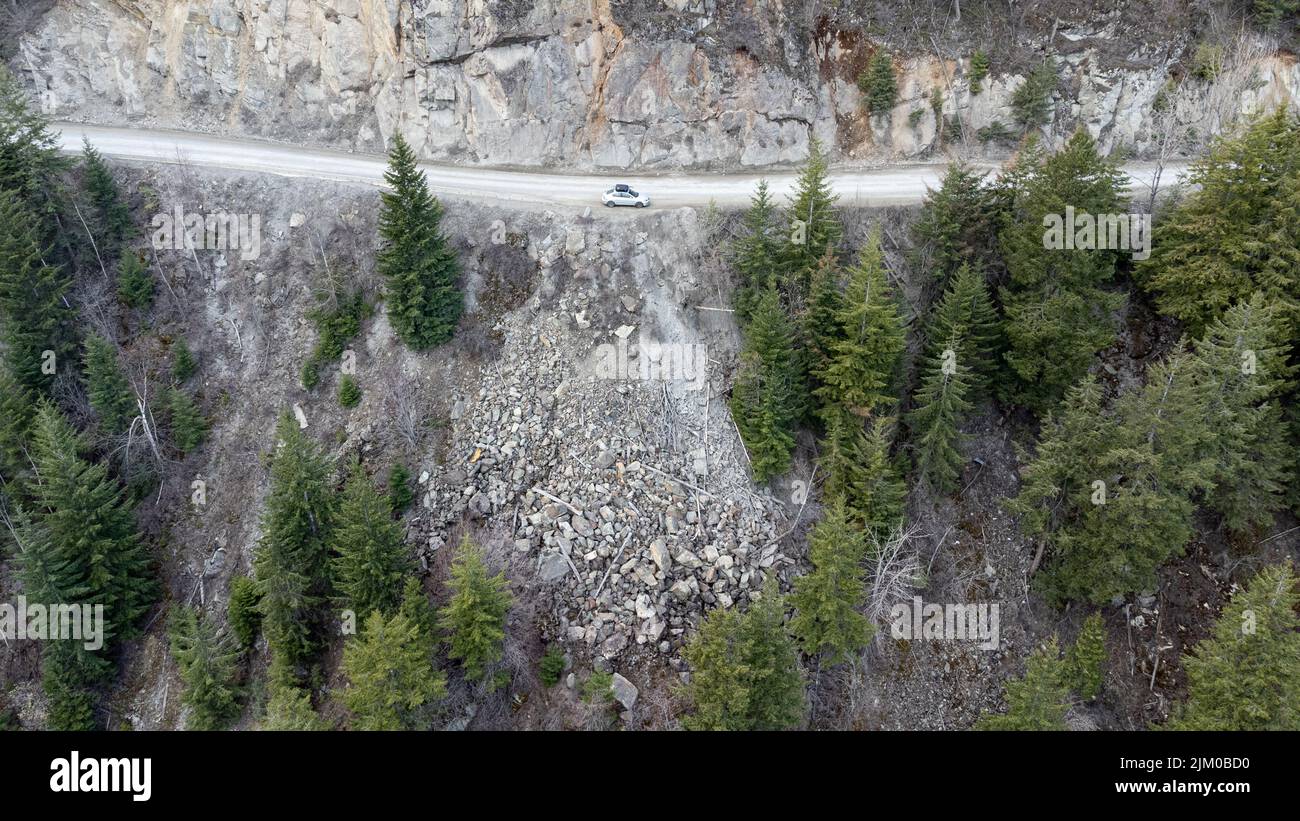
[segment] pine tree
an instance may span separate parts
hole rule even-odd
[[[811,656],[825,654],[832,665],[846,661],[868,645],[874,633],[874,627],[858,609],[864,602],[866,593],[863,563],[866,551],[865,536],[849,519],[843,501],[832,501],[823,519],[817,524],[810,538],[809,559],[814,567],[809,573],[796,579],[789,602],[795,611],[789,626],[805,653]]]
[[[682,725],[689,730],[777,730],[794,728],[802,719],[804,710],[803,679],[798,663],[797,650],[784,625],[784,603],[773,580],[768,580],[760,597],[743,615],[734,609],[717,608],[711,611],[682,653],[693,671],[685,690],[686,697],[693,706],[693,712],[682,718]]]
[[[410,486],[410,474],[404,464],[396,463],[390,471],[387,484],[393,512],[400,516],[411,504],[414,499],[414,494]]]
[[[298,687],[273,680],[270,684],[266,715],[261,725],[263,729],[274,731],[322,731],[330,729],[328,723],[313,710],[310,693]]]
[[[481,549],[466,536],[462,541],[453,564],[448,585],[451,595],[449,602],[439,613],[439,622],[449,641],[448,657],[461,661],[466,677],[472,680],[482,679],[490,667],[502,658],[505,620],[513,601],[503,571],[494,576],[489,576]]]
[[[181,454],[188,454],[201,444],[207,433],[207,422],[194,399],[182,389],[172,388],[167,392],[167,400],[173,443]]]
[[[1027,662],[1026,674],[1023,679],[1007,682],[1006,689],[1007,712],[1003,714],[984,714],[975,725],[976,730],[1046,731],[1068,729],[1064,719],[1069,706],[1069,692],[1064,680],[1063,664],[1059,657],[1059,647],[1054,637],[1045,646],[1033,651]]]
[[[908,415],[918,475],[931,487],[944,492],[955,491],[965,462],[960,452],[961,438],[960,426],[963,416],[973,407],[967,397],[972,389],[969,367],[964,358],[964,341],[955,335],[950,337],[944,350],[924,362],[922,382],[915,398],[917,408]]]
[[[197,363],[185,339],[180,338],[174,343],[172,372],[173,378],[178,384],[187,381],[197,369]]]
[[[986,282],[981,272],[963,263],[959,268],[934,310],[927,328],[927,353],[931,358],[941,355],[947,341],[956,336],[963,340],[963,357],[969,367],[972,397],[985,394],[992,382],[1002,350],[1001,323],[992,302]]]
[[[809,145],[809,155],[796,183],[786,214],[789,224],[787,235],[779,256],[780,286],[785,293],[787,304],[800,305],[807,290],[810,273],[816,264],[828,250],[834,251],[843,237],[843,228],[835,211],[835,204],[838,198],[832,191],[829,181],[829,163],[819,139],[812,138]]]
[[[35,401],[31,393],[12,374],[7,364],[0,362],[0,480],[7,484],[24,475],[30,466],[26,453],[29,429],[35,408]]]
[[[1100,613],[1094,613],[1085,619],[1075,642],[1066,653],[1065,664],[1065,677],[1071,687],[1085,700],[1093,700],[1099,695],[1102,687],[1106,655],[1104,627]]]
[[[893,436],[895,421],[892,417],[874,417],[865,427],[857,416],[841,412],[832,417],[823,446],[821,463],[827,478],[823,486],[823,497],[829,501],[842,500],[849,518],[867,534],[882,538],[897,528],[903,520],[907,493],[905,484],[889,453]]]
[[[1287,362],[1286,329],[1278,306],[1268,304],[1263,294],[1257,293],[1248,301],[1239,302],[1210,324],[1203,338],[1196,343],[1191,368],[1199,389],[1197,399],[1204,415],[1202,429],[1214,432],[1201,443],[1202,451],[1214,466],[1205,500],[1206,506],[1220,514],[1229,530],[1240,531],[1271,525],[1275,511],[1285,507],[1285,494],[1294,476],[1294,451],[1287,439],[1279,398],[1291,388],[1294,370]]]
[[[330,541],[335,587],[345,603],[363,618],[374,609],[389,614],[398,606],[405,577],[413,570],[410,552],[404,543],[400,525],[393,519],[391,501],[376,489],[358,462],[354,462],[340,502]]]
[[[262,516],[262,537],[254,563],[264,632],[273,655],[279,657],[287,670],[305,663],[317,650],[324,615],[322,609],[330,590],[327,540],[333,518],[333,501],[329,480],[330,464],[320,448],[303,433],[290,415],[283,415],[277,429],[278,443],[270,464],[271,486]]]
[[[41,224],[56,213],[60,188],[57,180],[70,163],[59,154],[59,143],[48,122],[29,102],[19,83],[5,66],[0,65],[0,191],[12,192],[25,209],[36,215]],[[45,225],[38,243],[44,244],[53,228],[52,222]]]
[[[1051,98],[1058,82],[1054,60],[1049,57],[1031,72],[1024,82],[1013,92],[1012,101],[1013,114],[1016,122],[1026,129],[1047,124],[1051,119],[1053,107]]]
[[[85,342],[84,364],[89,402],[98,416],[101,429],[107,433],[119,433],[125,431],[136,410],[135,401],[129,385],[118,363],[116,346],[97,334],[92,334]]]
[[[151,274],[138,253],[128,250],[123,253],[119,261],[116,288],[119,300],[126,306],[140,310],[145,310],[152,304],[154,293],[154,282]]]
[[[228,621],[240,647],[244,649],[251,648],[255,643],[261,624],[261,617],[257,607],[260,600],[256,582],[250,577],[241,575],[233,577],[230,584],[230,595],[228,605]]]
[[[126,505],[122,488],[109,476],[105,465],[84,461],[79,454],[84,444],[62,414],[46,400],[40,401],[31,428],[31,447],[34,470],[26,491],[31,500],[32,524],[40,532],[24,552],[23,567],[34,561],[42,567],[41,575],[56,569],[59,580],[56,587],[64,596],[54,601],[105,605],[106,637],[131,637],[135,623],[149,606],[156,591],[149,565],[149,556],[136,531],[132,514]]]
[[[414,575],[408,575],[404,582],[399,611],[411,623],[417,626],[419,633],[425,640],[428,658],[432,659],[439,643],[439,623],[438,612],[429,599],[419,578]]]
[[[378,610],[371,610],[360,637],[348,641],[344,649],[342,669],[349,682],[342,699],[352,715],[352,728],[363,730],[415,730],[429,723],[424,708],[446,695],[445,677],[431,666],[428,659],[426,638],[420,635],[420,628],[399,612],[387,617]]]
[[[62,370],[75,349],[74,314],[65,299],[72,281],[57,268],[43,263],[36,233],[37,220],[13,191],[0,189],[0,318],[4,321],[1,335],[10,372],[26,388],[35,392],[45,392],[53,381],[53,370]],[[0,149],[0,180],[4,177],[5,152]],[[4,104],[4,96],[0,93],[0,109]],[[0,147],[5,136],[0,130]],[[55,369],[43,368],[47,364],[53,365]],[[47,351],[54,357],[50,361]]]
[[[86,220],[89,225],[96,248],[101,259],[108,260],[117,257],[123,245],[132,233],[131,215],[113,175],[103,158],[87,139],[83,138],[82,168],[84,176],[84,186],[90,207]]]
[[[1241,590],[1234,595],[1217,620],[1211,637],[1199,643],[1183,661],[1188,677],[1189,698],[1170,725],[1173,729],[1227,731],[1300,730],[1300,631],[1300,617],[1296,616],[1300,600],[1294,571],[1288,564],[1265,567]]]
[[[1113,214],[1123,211],[1124,178],[1113,160],[1100,157],[1093,139],[1082,131],[1076,132],[1062,151],[1040,162],[1032,161],[1016,172],[1017,190],[1000,239],[1011,281],[1001,292],[1006,317],[1005,332],[1009,348],[1005,357],[1018,381],[1009,386],[1006,397],[1040,411],[1048,409],[1088,371],[1096,353],[1112,344],[1117,336],[1113,314],[1124,304],[1123,295],[1102,289],[1114,277],[1118,256],[1115,250],[1074,250],[1045,247],[1044,218],[1053,214],[1063,219],[1068,205],[1078,213]]]
[[[1290,342],[1300,341],[1300,115],[1285,107],[1251,122],[1242,132],[1219,137],[1204,157],[1194,163],[1187,180],[1192,192],[1155,228],[1152,254],[1135,272],[1145,288],[1155,294],[1161,311],[1182,321],[1195,337],[1233,303],[1248,299],[1256,290],[1263,291],[1267,302],[1280,308],[1287,322]]]
[[[891,57],[884,49],[878,49],[871,57],[866,68],[858,80],[859,89],[863,92],[868,112],[872,115],[888,113],[893,106],[897,97],[897,83]]]
[[[775,283],[777,273],[776,268],[779,245],[774,233],[775,206],[770,197],[767,180],[760,180],[751,199],[751,204],[745,215],[740,235],[735,239],[730,249],[736,274],[736,282],[733,303],[737,318],[742,328],[747,324],[755,305],[765,291]]]
[[[915,247],[913,261],[918,270],[928,273],[940,290],[947,287],[950,279],[964,264],[981,271],[993,270],[999,259],[997,247],[998,217],[994,193],[984,182],[984,173],[978,172],[963,164],[955,163],[947,168],[939,190],[931,190],[912,229]]]
[[[986,53],[982,51],[976,51],[972,56],[970,61],[969,90],[972,95],[977,95],[981,93],[983,80],[988,76],[990,66],[989,59]]]
[[[382,205],[379,220],[379,229],[384,245],[378,256],[378,269],[387,281],[386,301],[389,318],[398,336],[412,349],[421,350],[444,343],[451,339],[463,309],[463,296],[458,287],[459,263],[440,230],[443,207],[429,192],[424,173],[419,170],[415,154],[399,133],[394,137],[385,178],[390,190],[381,194]]]
[[[190,711],[186,727],[195,730],[219,730],[229,725],[238,716],[236,677],[238,652],[210,620],[184,605],[174,613],[169,630],[171,652],[177,664],[184,687],[182,702]]]
[[[345,408],[354,408],[360,401],[362,392],[360,388],[357,384],[355,378],[348,374],[341,375],[339,383],[338,396],[339,404]]]
[[[787,470],[794,445],[794,426],[802,411],[799,395],[802,385],[795,362],[796,350],[789,321],[781,308],[775,289],[769,287],[756,306],[741,355],[740,366],[734,383],[730,406],[732,414],[750,457],[755,481],[762,482]]]
[[[898,305],[885,273],[879,229],[874,229],[862,250],[857,264],[850,268],[839,321],[845,337],[833,345],[829,364],[818,374],[821,384],[818,393],[823,415],[843,409],[864,417],[896,401],[894,389],[905,344],[905,332]]]

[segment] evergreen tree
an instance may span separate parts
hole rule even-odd
[[[1054,60],[1049,57],[1033,70],[1023,83],[1013,92],[1012,101],[1013,115],[1016,122],[1026,129],[1047,124],[1051,119],[1053,107],[1051,98],[1058,82]]]
[[[804,713],[803,682],[795,646],[784,626],[784,603],[772,579],[764,587],[762,597],[743,614],[734,609],[716,608],[710,612],[682,653],[692,668],[692,676],[684,692],[694,711],[682,719],[683,726],[690,730],[771,730],[790,729],[800,722]]]
[[[186,727],[195,730],[219,730],[229,725],[238,715],[236,680],[238,652],[209,619],[201,616],[192,608],[183,606],[174,613],[169,630],[171,651],[179,669],[184,688],[182,703],[190,709]]]
[[[780,254],[781,286],[786,295],[788,303],[796,306],[802,303],[811,272],[817,263],[828,250],[834,251],[843,237],[843,228],[835,211],[835,204],[838,198],[832,191],[829,181],[829,163],[819,139],[810,140],[808,157],[796,183],[787,211],[788,233]]]
[[[941,355],[947,341],[956,336],[962,339],[963,357],[969,367],[972,397],[984,393],[992,382],[1002,349],[1001,324],[983,276],[978,270],[964,264],[959,268],[934,310],[927,329],[928,346],[926,352],[932,358]]]
[[[360,402],[361,396],[361,390],[352,376],[347,374],[341,376],[339,383],[338,399],[341,406],[345,408],[353,408]]]
[[[85,217],[100,259],[107,260],[116,258],[132,231],[131,215],[113,175],[103,158],[87,139],[83,138],[82,170],[84,175],[84,187],[91,207]]]
[[[1300,600],[1295,574],[1288,564],[1266,567],[1232,598],[1216,622],[1212,636],[1198,644],[1192,653],[1184,658],[1190,696],[1170,725],[1173,729],[1225,731],[1300,730],[1300,631],[1300,617],[1296,616]]]
[[[348,641],[344,649],[342,669],[349,682],[342,699],[352,715],[352,728],[363,730],[418,730],[429,721],[424,708],[446,695],[445,677],[430,665],[427,652],[427,639],[420,635],[419,627],[399,612],[386,618],[379,610],[371,610],[360,637]]]
[[[6,66],[0,64],[0,191],[12,192],[24,209],[34,214],[43,225],[38,244],[45,244],[54,225],[44,221],[56,213],[60,187],[57,180],[70,163],[59,154],[59,143],[47,120],[31,106],[23,90]]]
[[[393,512],[400,516],[411,504],[415,498],[410,486],[410,475],[405,465],[398,463],[391,468],[388,479],[388,490]]]
[[[986,53],[982,51],[976,51],[972,56],[970,61],[969,90],[972,95],[977,95],[981,93],[983,80],[988,76],[990,66],[989,59]]]
[[[892,417],[875,417],[864,427],[859,417],[842,412],[831,417],[823,447],[822,463],[826,477],[822,493],[827,500],[842,500],[849,518],[869,535],[882,539],[899,526],[903,519],[907,493],[905,484],[889,453],[895,421]]]
[[[1069,706],[1069,691],[1064,679],[1063,664],[1059,657],[1059,647],[1054,637],[1045,646],[1033,651],[1027,662],[1026,674],[1023,679],[1007,682],[1006,689],[1007,712],[1003,714],[986,714],[977,721],[975,730],[1045,731],[1068,729],[1064,719]]]
[[[328,723],[313,710],[310,693],[295,686],[273,680],[270,684],[266,715],[262,725],[263,729],[275,731],[322,731],[330,729]]]
[[[39,533],[24,552],[23,567],[34,561],[44,569],[39,573],[56,572],[55,588],[63,597],[50,600],[65,603],[103,604],[105,612],[105,637],[129,637],[134,634],[134,624],[149,606],[156,591],[149,565],[149,557],[136,532],[132,513],[126,505],[122,488],[109,477],[106,466],[85,461],[79,454],[84,444],[62,414],[46,400],[40,401],[31,427],[31,447],[34,472],[26,490],[31,501],[32,523]]]
[[[354,462],[340,502],[330,541],[335,587],[345,603],[363,618],[374,609],[389,614],[398,607],[405,577],[413,570],[410,552],[404,543],[400,525],[393,519],[391,501],[375,488],[358,462]]]
[[[743,349],[730,403],[732,415],[750,456],[755,481],[762,482],[787,470],[794,445],[794,428],[802,409],[799,395],[802,385],[795,362],[796,353],[792,331],[785,313],[781,309],[775,289],[768,288],[756,306]]]
[[[274,658],[278,656],[286,671],[304,664],[317,651],[324,617],[322,610],[330,589],[327,540],[333,517],[333,501],[329,480],[330,464],[320,448],[303,433],[290,415],[283,415],[277,429],[278,443],[270,464],[271,486],[262,516],[262,537],[254,563],[264,632]]]
[[[118,298],[126,306],[141,310],[147,309],[152,303],[154,294],[154,282],[151,274],[138,253],[128,250],[122,254],[119,262],[116,286]]]
[[[912,230],[915,248],[912,261],[919,271],[928,273],[939,289],[946,288],[950,280],[964,264],[977,270],[992,271],[999,260],[997,247],[998,217],[994,193],[984,182],[984,173],[955,162],[947,168],[939,190],[930,190]]]
[[[36,403],[28,389],[13,376],[7,364],[0,362],[0,479],[5,485],[25,474],[29,466],[29,460],[26,453],[29,429]]]
[[[429,192],[424,173],[419,170],[415,154],[399,133],[394,138],[385,179],[390,190],[381,194],[382,203],[378,228],[385,245],[377,256],[378,269],[387,281],[386,301],[389,318],[399,338],[414,350],[421,350],[450,341],[463,310],[463,296],[458,287],[459,265],[455,254],[440,231],[442,205]]]
[[[1115,274],[1118,252],[1111,250],[1075,250],[1047,247],[1044,217],[1055,216],[1063,220],[1069,205],[1078,213],[1113,214],[1123,211],[1124,177],[1112,160],[1101,157],[1092,138],[1079,130],[1062,151],[1041,162],[1034,161],[1017,172],[1013,206],[999,238],[1011,280],[1001,293],[1006,316],[1005,331],[1009,349],[1005,357],[1019,383],[1010,386],[1006,397],[1040,411],[1048,409],[1087,372],[1096,353],[1112,344],[1116,336],[1114,314],[1124,302],[1123,295],[1102,290]]]
[[[201,444],[207,433],[207,422],[194,399],[182,389],[172,388],[167,392],[167,399],[173,443],[181,454],[188,454]]]
[[[961,440],[960,424],[964,415],[972,406],[967,398],[971,388],[970,369],[964,358],[964,342],[955,335],[950,337],[944,350],[924,363],[922,382],[915,398],[917,407],[908,416],[918,474],[931,487],[948,493],[955,490],[965,462],[959,451]]]
[[[779,246],[774,233],[775,206],[770,197],[767,180],[760,180],[744,218],[741,232],[731,246],[731,253],[736,274],[736,283],[733,304],[739,324],[744,328],[757,302],[765,291],[775,283],[777,273],[776,269]]]
[[[866,595],[863,562],[866,550],[864,534],[849,520],[843,501],[832,502],[821,522],[815,527],[810,538],[809,559],[814,567],[809,573],[796,579],[789,603],[796,611],[790,622],[790,629],[807,655],[825,654],[831,664],[838,664],[848,660],[868,645],[874,633],[874,627],[858,609],[863,603]]]
[[[1250,300],[1239,303],[1211,322],[1203,338],[1195,344],[1192,378],[1198,383],[1197,401],[1205,417],[1200,429],[1214,432],[1201,442],[1201,450],[1214,466],[1205,500],[1206,506],[1220,514],[1229,530],[1238,531],[1269,526],[1275,512],[1285,506],[1285,494],[1294,476],[1294,449],[1288,441],[1279,398],[1291,387],[1294,369],[1287,364],[1286,330],[1278,306],[1268,304],[1263,294],[1257,293]]]
[[[172,372],[174,380],[178,383],[183,383],[189,379],[197,369],[197,363],[185,339],[179,337],[174,344]]]
[[[1104,627],[1100,613],[1094,613],[1085,619],[1077,639],[1067,652],[1065,662],[1065,674],[1070,686],[1085,700],[1093,700],[1099,695],[1102,687],[1106,655]]]
[[[844,299],[840,285],[839,269],[833,254],[828,251],[819,261],[811,275],[809,302],[802,318],[802,337],[808,345],[809,371],[815,374],[824,370],[831,360],[835,346],[845,338],[844,328],[839,323],[844,311]]]
[[[448,584],[451,594],[449,602],[439,613],[439,622],[448,639],[450,658],[461,660],[467,679],[481,680],[490,667],[502,658],[506,616],[513,602],[503,571],[494,576],[489,576],[481,549],[466,536],[462,541],[453,564]]]
[[[843,409],[864,417],[895,402],[894,388],[905,344],[905,332],[898,305],[885,273],[879,230],[872,231],[856,265],[849,269],[847,286],[838,320],[845,336],[832,346],[830,363],[819,374],[821,384],[818,393],[823,415]]]
[[[230,584],[230,596],[228,604],[228,621],[240,647],[244,649],[251,648],[255,643],[261,624],[261,617],[258,610],[259,596],[256,582],[251,577],[242,575],[233,577]]]
[[[47,265],[42,261],[36,233],[37,221],[14,191],[0,189],[0,317],[3,321],[3,329],[0,333],[10,371],[16,380],[32,392],[45,392],[53,381],[54,370],[63,369],[75,349],[74,314],[65,299],[72,281],[56,267]],[[0,129],[0,180],[5,176],[4,134]],[[6,102],[0,92],[0,115]],[[52,360],[47,359],[46,350],[54,356]],[[53,365],[53,370],[42,366]]]
[[[136,404],[130,387],[118,364],[116,346],[97,334],[92,334],[85,342],[84,364],[89,402],[99,418],[101,429],[107,433],[119,433],[125,431],[129,423],[135,417]]]
[[[399,611],[412,624],[418,628],[420,636],[425,639],[428,658],[432,659],[439,642],[439,623],[438,612],[429,599],[419,578],[414,575],[408,575],[404,582]]]
[[[893,106],[897,97],[897,83],[891,57],[882,49],[878,49],[869,59],[867,67],[858,79],[859,88],[863,92],[868,112],[873,115],[888,113]]]
[[[1248,299],[1256,291],[1263,291],[1267,302],[1280,308],[1288,324],[1288,337],[1292,344],[1300,340],[1300,116],[1284,107],[1249,124],[1242,132],[1219,137],[1205,156],[1193,164],[1188,179],[1192,192],[1156,227],[1151,257],[1138,265],[1136,273],[1146,289],[1154,293],[1161,311],[1184,322],[1195,337],[1233,303]]]

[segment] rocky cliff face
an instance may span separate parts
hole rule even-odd
[[[833,147],[840,160],[896,161],[954,148],[973,154],[997,149],[976,137],[997,123],[1012,124],[1011,97],[1025,77],[997,64],[979,95],[969,93],[969,53],[907,55],[846,22],[813,21],[799,3],[668,0],[660,5],[594,0],[61,0],[24,39],[13,63],[35,87],[47,112],[56,117],[198,129],[376,151],[398,130],[427,158],[467,164],[569,167],[730,170],[796,162],[814,135]],[[1028,49],[1057,53],[1060,81],[1048,139],[1059,139],[1081,125],[1110,147],[1152,145],[1154,102],[1174,87],[1190,127],[1205,130],[1206,83],[1169,83],[1185,71],[1183,47],[1127,42],[1123,19],[1113,14],[1094,22],[1056,28]],[[1237,111],[1293,99],[1300,93],[1300,66],[1264,47],[1248,55],[1250,81],[1216,104]],[[891,47],[899,80],[899,100],[888,115],[867,116],[855,80],[870,53]],[[942,95],[942,121],[931,103],[936,90]],[[955,114],[960,129],[940,127]]]

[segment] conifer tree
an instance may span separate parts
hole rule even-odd
[[[207,422],[195,400],[184,389],[172,388],[167,393],[167,400],[173,443],[181,454],[188,454],[201,444],[207,433]]]
[[[28,389],[13,376],[7,364],[0,362],[0,479],[6,485],[26,473],[29,467],[29,460],[26,453],[28,437],[28,432],[35,406],[35,401]]]
[[[983,271],[992,270],[998,261],[997,243],[998,217],[994,192],[984,183],[984,174],[958,162],[948,166],[939,189],[930,191],[912,229],[915,249],[912,260],[919,270],[928,273],[940,290],[947,287],[950,279],[964,265]]]
[[[59,155],[59,143],[48,122],[29,102],[25,93],[7,67],[0,65],[0,191],[12,192],[18,201],[42,223],[56,212],[59,188],[58,177],[68,166],[68,161]],[[47,225],[40,234],[39,245],[46,242],[53,225]]]
[[[864,426],[857,416],[841,412],[831,418],[823,445],[822,462],[826,478],[823,488],[823,496],[829,500],[842,499],[849,518],[869,535],[881,538],[898,527],[903,520],[907,491],[899,470],[889,455],[895,422],[892,417],[876,416]]]
[[[802,303],[811,272],[817,263],[828,250],[834,251],[842,239],[843,229],[835,210],[835,204],[838,198],[832,191],[829,181],[829,163],[819,139],[813,138],[809,144],[809,155],[796,183],[786,214],[787,220],[785,239],[780,256],[780,284],[789,304],[798,305]]]
[[[1046,124],[1051,120],[1052,108],[1051,96],[1058,82],[1054,60],[1049,57],[1033,70],[1022,85],[1013,92],[1012,103],[1014,119],[1025,129]]]
[[[802,336],[808,347],[808,370],[812,373],[819,373],[828,365],[832,357],[835,345],[845,338],[844,330],[839,323],[844,309],[844,298],[841,290],[839,271],[834,255],[828,251],[818,262],[811,275],[809,298],[807,308],[802,317]]]
[[[1300,730],[1300,617],[1296,616],[1300,600],[1294,571],[1288,564],[1265,567],[1241,590],[1234,595],[1217,620],[1211,637],[1199,643],[1183,660],[1188,678],[1188,699],[1170,725],[1173,729],[1227,731]]]
[[[828,508],[825,516],[814,529],[810,538],[809,559],[814,568],[808,573],[796,579],[789,602],[795,611],[789,626],[805,653],[811,656],[825,654],[831,664],[843,663],[868,645],[875,628],[859,610],[866,595],[864,562],[866,550],[864,534],[849,520],[843,501],[835,499]]]
[[[327,540],[333,519],[333,501],[329,480],[330,464],[320,448],[303,433],[291,416],[285,414],[277,427],[277,445],[270,462],[271,485],[262,516],[262,537],[254,563],[264,632],[271,650],[286,670],[293,670],[307,661],[317,650],[323,618],[322,609],[330,590]]]
[[[410,486],[410,474],[404,464],[397,463],[392,468],[389,474],[388,481],[389,496],[393,511],[400,516],[410,505],[414,499],[414,494]]]
[[[313,709],[310,693],[298,687],[274,680],[270,684],[266,715],[261,725],[263,729],[275,731],[322,731],[330,729],[329,724]]]
[[[960,424],[964,415],[972,406],[967,397],[972,386],[969,367],[964,358],[964,341],[954,334],[949,339],[945,348],[925,361],[921,385],[915,397],[916,407],[908,417],[918,473],[921,479],[937,490],[948,492],[955,490],[965,462],[959,451],[961,440]]]
[[[349,682],[342,699],[352,716],[352,728],[363,730],[418,730],[429,721],[424,708],[446,695],[445,677],[429,663],[426,638],[420,635],[420,628],[400,612],[387,616],[376,609],[370,611],[360,636],[348,641],[344,649],[342,668]]]
[[[65,298],[72,281],[56,267],[47,265],[42,261],[36,233],[37,220],[13,191],[0,189],[0,317],[3,327],[1,334],[10,371],[17,381],[31,391],[45,392],[55,376],[46,365],[51,363],[55,372],[63,372],[75,348],[74,315]],[[0,150],[0,179],[4,176],[5,151]],[[0,94],[0,107],[5,103]],[[4,133],[0,133],[1,147]]]
[[[242,575],[233,577],[230,584],[230,596],[228,604],[228,621],[240,648],[246,649],[254,646],[261,624],[261,617],[258,611],[259,596],[256,583],[251,577]]]
[[[439,621],[438,612],[429,599],[419,578],[414,575],[408,575],[404,582],[399,611],[412,624],[418,628],[420,636],[425,640],[427,655],[431,660],[439,643]]]
[[[877,50],[870,58],[867,67],[859,78],[858,84],[865,97],[868,112],[873,115],[888,113],[893,106],[897,97],[897,83],[890,55],[883,48]]]
[[[154,282],[151,274],[138,253],[128,250],[123,253],[119,261],[116,284],[117,295],[120,301],[129,307],[141,310],[147,309],[152,303],[154,295]]]
[[[357,384],[354,377],[348,374],[345,374],[340,377],[339,383],[338,396],[339,404],[345,408],[353,408],[360,402],[361,396],[361,389]]]
[[[169,632],[171,651],[179,669],[184,688],[182,703],[190,709],[186,727],[195,730],[217,730],[227,727],[238,715],[236,679],[236,660],[238,652],[210,620],[184,605],[173,614]]]
[[[345,603],[363,618],[374,609],[388,614],[397,608],[406,576],[412,571],[411,555],[404,543],[400,526],[393,520],[390,500],[376,489],[358,462],[354,462],[339,505],[335,525],[330,538],[335,587]]]
[[[1286,319],[1291,343],[1300,342],[1300,115],[1285,106],[1250,123],[1242,132],[1218,137],[1204,157],[1194,163],[1187,181],[1192,190],[1171,215],[1155,226],[1151,257],[1138,265],[1136,274],[1146,289],[1154,293],[1161,311],[1184,322],[1192,336],[1197,336],[1232,304],[1262,290],[1268,303],[1279,307]]]
[[[439,624],[447,636],[449,645],[448,656],[461,661],[466,677],[472,680],[482,679],[488,671],[502,656],[506,617],[513,601],[503,571],[489,577],[482,550],[466,535],[458,549],[447,585],[452,594],[448,603],[439,613]]]
[[[1197,384],[1197,401],[1205,417],[1199,428],[1214,433],[1203,440],[1201,450],[1214,466],[1204,503],[1223,517],[1224,524],[1233,532],[1265,527],[1272,522],[1274,513],[1285,506],[1285,494],[1295,475],[1295,454],[1288,440],[1279,398],[1291,388],[1294,370],[1287,362],[1286,332],[1280,307],[1268,303],[1261,292],[1235,305],[1211,322],[1203,338],[1195,344],[1191,375]]]
[[[832,346],[830,362],[819,374],[821,384],[818,393],[823,415],[842,409],[864,417],[896,401],[894,388],[905,344],[905,331],[894,293],[886,278],[879,230],[875,228],[869,236],[856,264],[850,268],[839,321],[844,337]]]
[[[970,63],[969,90],[972,95],[979,95],[982,91],[982,82],[987,77],[990,66],[988,55],[982,51],[977,51],[972,55]]]
[[[197,363],[185,339],[180,337],[174,344],[172,372],[174,380],[178,383],[183,383],[189,379],[197,369]]]
[[[1085,700],[1093,700],[1099,695],[1103,682],[1103,666],[1106,659],[1105,636],[1104,627],[1100,613],[1093,613],[1085,619],[1075,642],[1067,652],[1065,660],[1066,677],[1071,687]]]
[[[442,205],[429,192],[424,173],[419,170],[415,154],[401,135],[394,136],[385,178],[390,190],[381,194],[382,203],[378,229],[385,244],[378,256],[378,269],[388,282],[385,300],[390,320],[398,336],[412,349],[421,350],[444,343],[451,339],[463,309],[463,296],[458,286],[459,266],[455,253],[441,232]]]
[[[765,291],[775,283],[779,244],[774,232],[775,206],[770,197],[767,180],[760,180],[744,218],[740,234],[732,244],[731,252],[737,276],[733,303],[738,321],[743,328],[748,322],[755,305]]]
[[[684,649],[684,656],[693,670],[684,694],[693,706],[693,712],[682,719],[683,727],[692,730],[777,730],[793,728],[801,722],[804,711],[803,682],[795,645],[784,626],[784,599],[779,595],[774,579],[768,579],[761,596],[743,615],[735,609],[717,608],[711,611]]]
[[[82,440],[60,412],[47,400],[40,401],[31,427],[31,452],[34,470],[26,491],[31,501],[32,522],[41,536],[32,539],[22,563],[37,562],[50,573],[57,567],[57,587],[64,597],[53,601],[105,605],[106,636],[131,637],[137,620],[149,606],[156,591],[149,565],[149,556],[139,538],[121,487],[108,474],[106,466],[81,459]]]
[[[787,470],[794,445],[794,428],[802,409],[799,393],[802,388],[802,380],[797,372],[795,343],[789,321],[781,308],[775,288],[768,288],[756,306],[747,334],[730,402],[731,412],[750,456],[755,481],[762,482]]]
[[[108,260],[116,258],[132,230],[131,215],[112,172],[98,151],[83,136],[82,163],[85,190],[91,207],[86,218],[100,259]]]
[[[934,310],[927,328],[927,354],[932,358],[940,355],[953,335],[962,339],[963,357],[969,368],[972,397],[986,393],[995,375],[1002,348],[1001,324],[983,276],[977,269],[961,264]]]
[[[1065,247],[1063,236],[1060,249],[1045,240],[1045,217],[1056,216],[1063,221],[1069,206],[1077,213],[1114,214],[1124,210],[1124,178],[1113,160],[1101,157],[1093,140],[1084,131],[1077,131],[1060,152],[1039,162],[1033,160],[1017,173],[1013,206],[999,238],[1011,280],[1001,293],[1006,316],[1005,331],[1009,349],[1005,356],[1017,380],[1006,392],[1008,398],[1040,411],[1050,408],[1088,370],[1096,353],[1113,343],[1116,336],[1113,314],[1124,302],[1123,296],[1103,289],[1115,274],[1118,256],[1115,250],[1080,250]]]
[[[136,406],[130,387],[118,363],[116,346],[96,333],[86,339],[84,362],[89,402],[99,418],[101,429],[108,433],[119,433],[125,431],[128,424],[135,414]]]
[[[1064,679],[1063,663],[1060,659],[1057,641],[1054,637],[1046,645],[1035,650],[1028,658],[1025,678],[1006,682],[1007,712],[1002,714],[986,714],[977,721],[975,729],[982,730],[1043,731],[1068,729],[1064,719],[1069,706],[1069,691]]]

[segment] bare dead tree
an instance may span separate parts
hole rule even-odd
[[[921,531],[914,524],[895,530],[883,540],[872,536],[875,560],[871,570],[866,613],[873,622],[880,623],[893,605],[907,599],[915,585],[921,568],[913,543]]]

